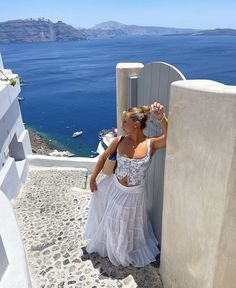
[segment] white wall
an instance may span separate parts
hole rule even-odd
[[[42,155],[28,155],[27,159],[29,163],[31,169],[36,169],[41,168],[39,169],[46,168],[44,169],[51,168],[71,168],[69,169],[78,168],[83,168],[87,170],[90,175],[94,169],[97,162],[98,158],[77,157],[58,157]]]
[[[0,235],[0,253],[1,257],[0,266],[0,281],[1,283],[1,279],[5,273],[9,265],[8,257],[7,257],[4,245],[2,240],[1,233]]]
[[[5,82],[0,80],[0,155],[0,189],[9,197],[16,197],[19,192],[20,187],[26,179],[28,167],[27,155],[32,153],[28,131],[24,127],[18,100],[17,98],[20,92],[19,80],[14,87]],[[4,69],[4,72],[11,78],[18,76],[11,73],[11,70]]]
[[[0,244],[0,288],[30,288],[31,286],[23,245],[19,230],[16,221],[14,213],[10,204],[9,199],[16,198],[22,185],[26,179],[29,166],[27,156],[32,153],[31,148],[28,131],[24,127],[22,120],[18,99],[17,98],[20,92],[19,79],[14,87],[5,81],[0,81],[0,235],[1,239]],[[12,74],[11,70],[4,69],[4,73],[11,79],[18,75]],[[0,69],[3,68],[2,60],[0,56]]]
[[[0,269],[0,274],[2,270],[2,274],[0,276],[0,288],[30,288],[31,286],[27,262],[25,255],[23,244],[18,226],[16,222],[15,215],[11,205],[8,199],[4,193],[0,189],[0,236],[2,240],[2,244],[0,241],[0,267],[3,267],[5,269]]]
[[[166,153],[163,218],[161,262],[161,275],[165,288],[216,288],[221,287],[236,288],[236,276],[235,272],[236,262],[236,181],[236,87],[230,87],[216,82],[204,80],[175,81],[171,86],[169,113],[168,139]]]

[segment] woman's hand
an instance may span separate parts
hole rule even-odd
[[[164,115],[164,106],[157,102],[153,102],[155,103],[151,104],[151,111],[156,119],[160,121],[161,120],[163,119]]]
[[[95,192],[97,189],[96,177],[92,176],[91,175],[90,182],[90,186],[91,192]]]

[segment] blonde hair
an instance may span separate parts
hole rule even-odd
[[[129,113],[129,117],[134,121],[139,121],[140,123],[140,128],[143,129],[146,127],[146,123],[151,112],[151,107],[149,106],[142,106],[138,107],[132,107],[127,110],[126,113]]]

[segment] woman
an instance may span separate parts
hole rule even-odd
[[[150,106],[134,107],[125,112],[123,116],[122,126],[125,136],[122,138],[117,136],[99,159],[95,168],[91,176],[90,185],[91,191],[95,192],[92,196],[85,231],[85,235],[89,242],[86,248],[89,253],[95,252],[99,253],[102,257],[108,256],[112,264],[125,266],[132,265],[136,267],[142,267],[154,261],[159,252],[158,247],[158,242],[155,237],[150,223],[147,216],[145,197],[145,178],[152,156],[156,150],[165,147],[168,123],[164,113],[164,107],[159,103],[155,102]],[[114,174],[106,177],[97,185],[96,178],[103,167],[107,157],[117,150],[117,166]],[[163,136],[148,138],[143,132],[148,116],[151,112],[161,125],[163,132]]]

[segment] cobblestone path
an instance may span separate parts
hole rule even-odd
[[[54,169],[52,170],[31,170],[28,175],[27,181],[19,196],[12,202],[25,246],[31,277],[33,288],[78,288],[83,287],[87,288],[104,287],[110,288],[115,287],[134,287],[161,288],[162,286],[157,265],[153,264],[143,268],[127,267],[114,267],[107,258],[102,258],[95,254],[87,254],[85,249],[86,243],[83,239],[83,230],[87,215],[88,205],[90,197],[90,191],[86,189],[88,176],[87,171],[82,169],[70,170],[64,170]]]

